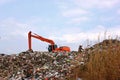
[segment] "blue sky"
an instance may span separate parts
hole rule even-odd
[[[115,35],[120,36],[120,22],[119,24],[120,18],[120,0],[33,0],[0,0],[0,53],[5,53],[10,54],[17,53],[28,50],[27,38],[27,34],[30,30],[31,31],[40,35],[47,38],[54,40],[57,45],[58,43],[58,46],[66,45],[71,47],[71,50],[77,50],[79,45],[81,44],[85,46],[86,46],[87,42],[87,40],[89,40],[89,44],[92,44],[97,42],[98,40],[98,36],[100,36],[100,40],[101,42],[104,38],[104,34],[106,30],[106,38],[110,38],[110,37],[114,38],[117,36]],[[33,39],[32,43],[33,47],[33,50],[46,51],[47,51],[47,49],[48,43],[43,42],[39,40]]]

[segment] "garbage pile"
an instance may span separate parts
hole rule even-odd
[[[0,77],[4,78],[6,80],[36,80],[55,79],[58,80],[66,80],[67,78],[67,76],[72,75],[72,71],[71,73],[73,67],[75,67],[74,63],[75,64],[80,65],[80,62],[74,59],[77,57],[78,53],[72,52],[69,53],[61,52],[54,53],[50,52],[51,53],[47,52],[40,52],[34,51],[36,52],[24,52],[17,54],[11,55],[7,55],[1,54],[0,57]]]

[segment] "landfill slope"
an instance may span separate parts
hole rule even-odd
[[[84,61],[86,61],[84,66],[80,68],[77,68],[73,71],[77,71],[75,72],[79,74],[76,76],[80,76],[80,78],[82,78],[84,80],[120,80],[120,40],[114,39],[105,39],[107,40],[103,40],[103,41],[92,46],[85,49],[82,53],[84,53],[84,58],[83,56]],[[74,80],[73,78],[72,80]]]
[[[18,53],[19,54],[8,55],[4,54],[0,54],[0,79],[5,80],[45,80],[49,79],[54,80],[71,80],[82,79],[80,78],[87,80],[94,80],[94,78],[98,79],[99,76],[102,76],[102,78],[99,78],[99,80],[103,80],[103,76],[104,78],[105,76],[104,80],[109,76],[110,77],[108,74],[112,73],[114,76],[113,77],[119,80],[119,74],[116,74],[119,73],[120,73],[118,68],[120,67],[119,65],[120,59],[119,60],[120,54],[119,56],[120,50],[120,41],[115,39],[110,39],[112,40],[105,40],[90,47],[88,47],[79,52],[74,51],[70,52],[58,52],[54,53],[50,52],[38,52],[40,51],[28,52],[29,51]],[[103,71],[103,70],[107,72],[105,72],[106,74],[104,76],[99,70]],[[113,69],[114,70],[116,70],[116,72],[115,76],[113,73]],[[113,68],[112,72],[111,70],[111,67]],[[106,60],[102,61],[101,60],[105,59]],[[108,73],[107,73],[109,70],[110,72]],[[96,63],[96,60],[98,62]],[[113,64],[115,65],[110,65]],[[111,79],[106,79],[109,80]],[[104,65],[102,64],[106,64]],[[103,69],[107,69],[105,70]],[[96,75],[96,71],[97,73]],[[102,56],[102,59],[101,58]],[[111,63],[112,62],[114,63]],[[110,63],[112,64],[109,64]],[[106,65],[107,64],[107,67]],[[102,74],[99,74],[100,73]],[[112,80],[112,77],[111,78]]]
[[[0,55],[0,77],[4,78],[6,80],[26,80],[30,79],[37,80],[43,80],[47,78],[49,79],[66,80],[67,80],[68,76],[71,75],[72,75],[72,68],[76,67],[75,66],[74,64],[80,65],[80,61],[79,63],[76,59],[76,62],[75,59],[78,54],[77,52],[68,52],[70,53],[62,52],[55,53],[49,52],[51,53],[47,52],[41,52],[35,51],[33,52],[22,52],[18,54],[10,55]]]

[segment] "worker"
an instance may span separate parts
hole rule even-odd
[[[82,45],[80,45],[78,49],[78,52],[82,52],[83,50]]]

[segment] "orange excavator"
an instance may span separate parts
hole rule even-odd
[[[40,40],[46,42],[50,44],[48,47],[48,51],[51,52],[61,52],[65,51],[66,52],[70,52],[70,48],[67,46],[62,46],[58,48],[57,47],[57,46],[53,40],[45,38],[34,33],[32,33],[31,30],[28,34],[28,43],[29,51],[33,51],[32,48],[32,38],[31,40],[32,37]]]

